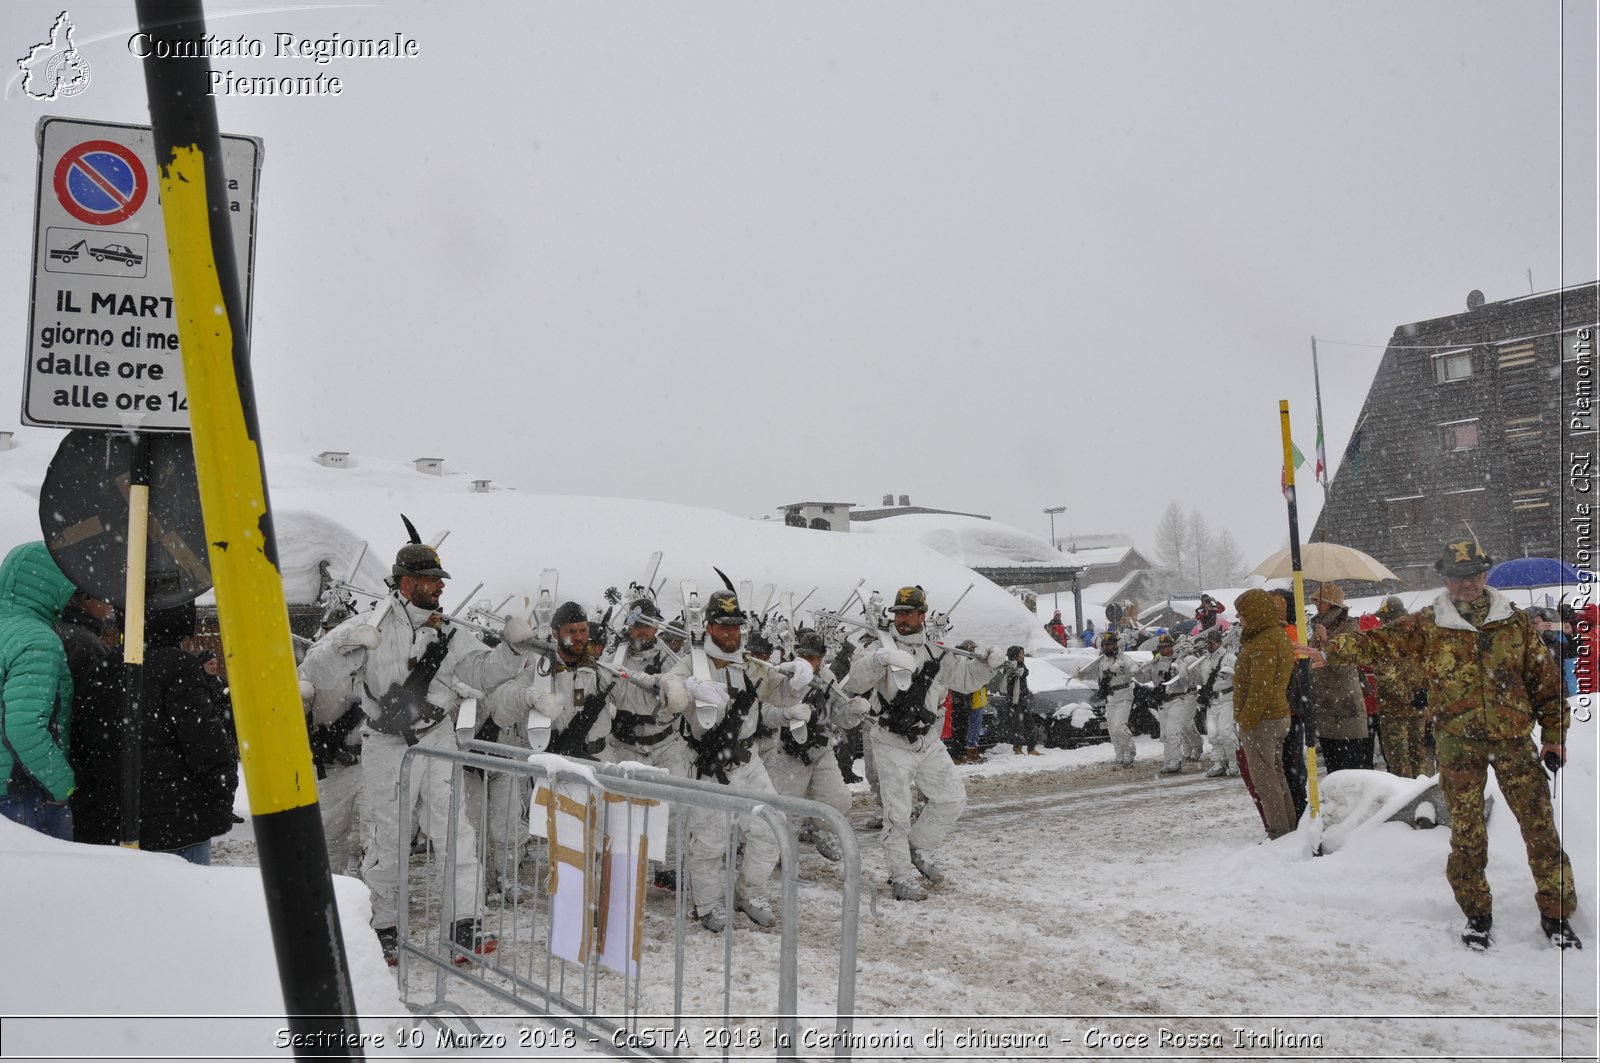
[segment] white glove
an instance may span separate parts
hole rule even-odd
[[[811,715],[811,707],[803,702],[783,709],[783,714],[785,721],[791,724],[800,723],[808,723]]]
[[[873,659],[880,665],[888,666],[891,650],[886,646],[880,644],[873,649],[872,653]]]
[[[726,687],[719,683],[704,680],[691,676],[685,679],[685,687],[695,702],[699,705],[708,707],[725,708],[731,700]]]
[[[308,705],[315,698],[315,686],[306,679],[300,679],[298,683],[299,692],[302,702]]]
[[[477,699],[482,699],[485,695],[480,691],[466,683],[458,680],[453,684],[453,688],[456,694],[464,700]]]
[[[630,671],[628,674],[629,678],[627,681],[635,683],[639,688],[654,692],[659,691],[661,675],[652,675]]]
[[[381,642],[381,633],[377,628],[367,624],[358,624],[336,630],[328,636],[329,641],[338,652],[348,654],[360,649],[375,649]]]
[[[540,713],[552,719],[559,713],[560,705],[560,699],[550,691],[538,691],[531,685],[524,688],[523,693],[523,703],[525,708],[533,712]]]
[[[678,681],[669,681],[662,684],[660,688],[661,696],[668,711],[675,714],[680,714],[686,711],[690,706],[690,698],[684,682]]]
[[[908,651],[896,648],[888,652],[886,662],[890,667],[910,671],[914,671],[918,666],[917,658]]]
[[[814,669],[807,661],[798,658],[777,667],[777,670],[789,676],[789,685],[792,690],[797,693],[805,691],[809,686],[815,674]]]
[[[410,655],[412,659],[420,661],[426,652],[438,639],[438,629],[426,626],[415,631]]]
[[[516,649],[523,650],[530,649],[537,638],[533,628],[526,620],[519,616],[512,616],[506,620],[502,627],[501,634],[502,639]]]
[[[981,653],[983,662],[991,668],[998,669],[1006,662],[1005,652],[997,646],[988,646]]]

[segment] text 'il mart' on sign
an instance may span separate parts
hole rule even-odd
[[[160,176],[150,127],[46,117],[38,125],[40,156],[33,257],[34,269],[21,419],[26,425],[119,430],[188,431],[189,417],[164,226],[155,182]],[[222,142],[225,194],[248,327],[251,298],[255,208],[262,150],[258,138],[224,135]]]

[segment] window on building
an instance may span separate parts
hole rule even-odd
[[[810,529],[827,531],[832,529],[831,523],[823,517],[816,517],[811,520],[809,525]]]
[[[1436,382],[1441,383],[1450,382],[1471,377],[1473,370],[1472,359],[1470,350],[1448,352],[1434,357],[1434,363]]]
[[[1534,340],[1521,340],[1497,345],[1499,367],[1503,370],[1531,367],[1537,363]]]
[[[1440,434],[1442,449],[1446,452],[1450,452],[1476,449],[1479,444],[1479,420],[1474,419],[1463,421],[1440,424]]]
[[[806,527],[806,519],[797,511],[791,510],[786,513],[785,520],[786,526],[803,528]]]
[[[1543,415],[1536,414],[1529,416],[1507,418],[1505,429],[1505,441],[1510,445],[1533,442],[1542,438],[1544,434]]]
[[[1540,486],[1513,490],[1510,495],[1511,509],[1517,511],[1548,509],[1551,505],[1548,486]]]
[[[1420,519],[1422,495],[1386,499],[1386,510],[1389,527],[1393,529],[1416,526],[1421,523]]]

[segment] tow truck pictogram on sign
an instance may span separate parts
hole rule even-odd
[[[144,165],[133,151],[121,144],[103,139],[79,143],[63,154],[55,169],[54,188],[59,201],[67,212],[80,221],[95,225],[112,225],[126,220],[140,209],[148,191],[148,179]]]

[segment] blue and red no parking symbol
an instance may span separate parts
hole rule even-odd
[[[83,222],[95,225],[109,225],[123,222],[138,211],[148,192],[148,181],[145,168],[135,153],[126,146],[112,141],[94,140],[78,144],[63,154],[55,170],[54,185],[58,199],[69,214]]]

